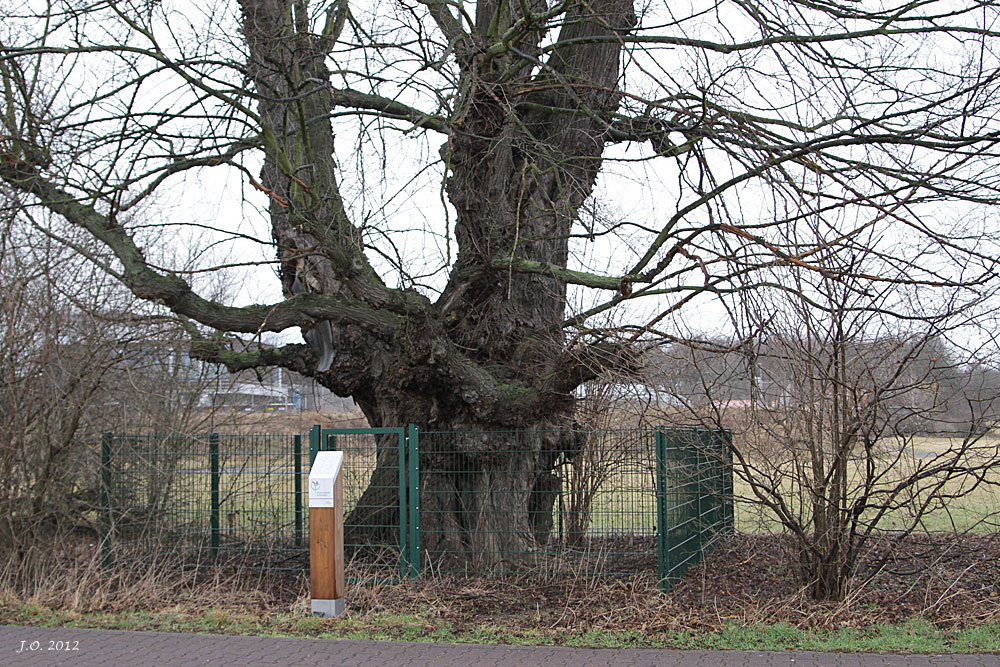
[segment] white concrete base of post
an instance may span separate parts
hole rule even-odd
[[[336,599],[311,599],[311,610],[313,615],[317,616],[330,618],[339,616],[345,612],[345,605],[343,597]]]

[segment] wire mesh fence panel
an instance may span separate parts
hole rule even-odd
[[[606,431],[421,432],[420,440],[420,538],[428,571],[454,575],[529,574],[555,576],[656,574],[654,448],[651,430]]]
[[[304,493],[303,471],[295,465],[295,444],[291,435],[218,435],[218,463],[208,470],[218,488],[218,499],[214,504],[213,544],[212,555],[223,563],[243,567],[292,570],[299,571],[308,566],[307,551],[299,529],[300,516],[296,512],[295,496]]]
[[[729,461],[729,434],[724,431],[711,431],[700,429],[675,429],[660,429],[657,446],[658,474],[663,478],[658,482],[661,492],[659,514],[665,529],[660,533],[660,578],[664,589],[681,578],[690,567],[703,557],[721,535],[733,530],[731,468]]]
[[[584,571],[610,575],[655,574],[656,492],[654,474],[654,434],[647,429],[637,430],[576,431],[576,440],[579,446],[568,454],[560,470],[562,481],[557,518],[566,528],[560,544],[566,549],[565,561],[571,564],[580,563]]]
[[[113,435],[105,439],[109,451],[105,518],[111,558],[141,558],[144,554],[169,546],[179,557],[188,558],[210,548],[211,536],[210,477],[200,472],[209,470],[209,456],[206,436]]]
[[[117,435],[105,436],[108,443],[105,507],[107,560],[118,562],[155,556],[174,559],[185,565],[224,565],[277,570],[301,571],[307,564],[307,546],[302,543],[301,514],[296,512],[296,497],[304,491],[303,473],[295,467],[293,436],[264,435]]]

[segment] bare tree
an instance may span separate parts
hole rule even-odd
[[[354,6],[343,0],[311,6],[306,0],[247,0],[203,6],[111,0],[88,4],[5,1],[0,63],[4,92],[0,177],[30,207],[43,207],[88,233],[115,256],[100,265],[138,295],[191,320],[195,354],[237,370],[275,364],[313,377],[339,395],[353,396],[373,426],[413,422],[432,429],[552,427],[564,424],[572,412],[573,390],[603,367],[629,365],[632,343],[661,334],[659,323],[703,294],[723,294],[765,280],[760,268],[810,265],[818,248],[775,238],[771,230],[801,214],[786,204],[814,196],[821,211],[851,210],[854,222],[831,241],[838,249],[874,228],[896,225],[935,243],[945,264],[953,257],[980,259],[978,270],[935,277],[936,268],[913,263],[907,281],[981,285],[993,275],[992,255],[975,238],[929,219],[933,203],[965,201],[967,210],[996,200],[996,6],[978,1],[866,6],[851,2],[718,2],[684,6],[636,4],[628,0],[529,2],[407,0]],[[148,223],[183,226],[189,215],[166,207],[166,199],[183,197],[218,170],[238,173],[248,192],[262,193],[267,232],[255,235],[239,222],[208,220],[223,241],[239,238],[273,247],[283,298],[242,307],[205,297],[190,274],[150,260]],[[481,535],[505,535],[504,549],[456,541],[499,563],[502,551],[530,552],[535,536],[528,511],[539,449],[514,454],[503,437],[486,437],[466,456],[474,475],[428,475],[429,520],[459,526],[458,506],[494,522]],[[225,336],[279,331],[300,327],[308,344],[234,351]],[[362,505],[380,509],[371,524],[391,526],[391,499],[379,495],[395,464],[388,447]],[[608,329],[638,296],[651,300],[650,316]],[[802,186],[809,174],[825,175],[822,192]],[[426,543],[431,552],[455,545]],[[448,465],[428,458],[424,469]]]
[[[732,307],[736,337],[714,342],[715,353],[679,348],[673,368],[684,368],[699,381],[685,383],[686,391],[674,393],[690,421],[734,428],[734,469],[748,507],[758,507],[762,521],[783,529],[794,542],[795,572],[814,598],[843,600],[857,571],[859,556],[871,538],[889,536],[896,542],[928,527],[932,513],[947,513],[952,504],[1000,481],[1000,449],[991,432],[1000,416],[995,388],[991,389],[985,364],[995,364],[997,350],[992,332],[983,328],[989,298],[962,290],[927,289],[910,284],[879,252],[879,243],[873,239],[865,252],[817,254],[811,267],[775,274],[772,286],[742,296]],[[881,277],[875,283],[855,277],[862,273]],[[819,226],[813,233],[837,233],[833,227]]]
[[[197,398],[204,390],[209,377],[169,373],[165,351],[186,352],[184,329],[169,318],[144,314],[149,308],[103,272],[59,241],[48,238],[19,216],[19,210],[5,210],[0,231],[0,361],[0,556],[14,555],[23,565],[37,547],[60,545],[67,531],[95,527],[91,519],[98,508],[101,431],[152,431],[162,433],[199,428],[212,414],[197,409]],[[87,239],[75,233],[80,248],[86,247]]]

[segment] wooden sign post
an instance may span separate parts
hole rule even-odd
[[[334,617],[343,613],[345,609],[343,595],[344,589],[343,497],[342,474],[343,451],[324,451],[318,453],[309,474],[309,511],[311,610],[315,616]]]

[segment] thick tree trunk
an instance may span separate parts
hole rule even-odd
[[[528,505],[535,474],[537,454],[529,451],[514,451],[501,456],[465,456],[457,454],[436,453],[426,459],[430,466],[421,479],[421,533],[427,566],[445,571],[465,570],[478,573],[517,570],[533,564],[538,545],[531,527]],[[448,460],[458,468],[449,468]]]
[[[552,512],[559,489],[559,479],[553,472],[572,438],[563,437],[558,431],[530,432],[455,431],[459,427],[468,428],[468,424],[442,424],[438,421],[435,429],[421,434],[419,459],[421,541],[425,566],[442,571],[492,572],[515,571],[536,566],[537,554],[547,546],[553,524]],[[345,542],[356,546],[395,544],[398,540],[398,450],[394,441],[378,448],[378,463],[363,494],[345,521]]]
[[[552,438],[513,441],[499,430],[557,428],[569,424],[573,388],[595,370],[572,360],[563,331],[568,286],[559,272],[566,269],[572,226],[597,177],[611,116],[618,108],[619,34],[635,24],[631,0],[595,0],[570,7],[545,67],[537,70],[533,59],[541,33],[523,32],[509,51],[486,53],[502,34],[513,34],[526,4],[480,2],[476,31],[453,43],[463,82],[442,152],[448,166],[447,191],[457,214],[454,230],[459,251],[449,281],[436,303],[412,291],[388,289],[365,256],[364,236],[350,220],[337,183],[330,116],[345,95],[330,86],[327,56],[336,43],[336,31],[320,36],[311,30],[305,0],[241,0],[252,77],[262,126],[265,157],[260,186],[271,197],[270,213],[286,297],[305,298],[312,294],[335,298],[346,314],[337,321],[305,316],[301,325],[318,363],[309,374],[340,395],[353,395],[373,426],[404,426],[412,422],[429,431],[482,431],[481,439],[427,443],[420,455],[423,545],[429,562],[481,571],[523,567],[547,541],[558,480],[552,473],[560,449]],[[398,453],[389,445],[379,449],[377,467],[357,509],[347,519],[346,542],[389,541],[397,520]],[[545,271],[513,271],[514,260],[545,267]]]

